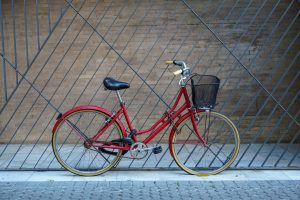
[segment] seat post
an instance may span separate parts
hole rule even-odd
[[[122,98],[118,90],[116,92],[120,103],[122,104],[123,102]]]

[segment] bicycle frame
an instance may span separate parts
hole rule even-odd
[[[187,92],[186,87],[181,87],[180,91],[174,104],[160,119],[149,128],[145,130],[138,131],[134,134],[132,138],[134,142],[137,142],[137,136],[148,133],[153,131],[142,143],[147,144],[165,128],[172,123],[172,121],[178,117],[180,118],[182,113],[186,110],[189,111],[184,115],[188,115],[191,119],[193,127],[201,142],[206,146],[206,143],[202,136],[197,127],[196,120],[194,115],[194,111],[191,107],[191,104]],[[119,118],[122,113],[125,117],[125,120],[130,131],[134,130],[133,129],[131,122],[124,103],[120,102],[120,108],[117,113],[113,115],[107,124],[92,138],[92,142],[94,147],[107,148],[114,149],[129,150],[130,146],[126,145],[124,147],[111,144],[113,142],[106,142],[106,145],[100,144],[96,142],[99,137],[107,130],[107,128]],[[179,102],[183,95],[185,103],[175,110],[178,106]],[[199,110],[204,111],[205,110]]]

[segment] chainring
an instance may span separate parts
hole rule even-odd
[[[132,159],[141,159],[147,156],[148,152],[147,145],[141,142],[137,142],[133,144],[132,144],[129,153],[130,151],[130,155]]]

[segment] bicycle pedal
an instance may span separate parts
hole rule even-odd
[[[152,151],[154,154],[158,154],[162,152],[162,147],[160,146],[158,146],[154,148],[153,147]]]

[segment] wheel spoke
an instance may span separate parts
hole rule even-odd
[[[89,139],[78,127],[69,120],[67,119],[66,121],[69,126],[74,130],[75,130],[75,133],[77,133],[81,139],[84,139],[84,141],[88,141]]]
[[[98,147],[94,146],[90,141],[93,136],[99,132],[109,115],[108,115],[96,110],[80,110],[69,115],[63,120],[54,134],[53,139],[53,148],[55,155],[62,166],[73,173],[80,175],[97,175],[103,173],[115,165],[121,157],[122,150],[116,150],[116,155],[108,155],[100,151]],[[104,141],[117,140],[122,138],[123,134],[119,128],[118,124],[114,121],[104,132],[96,142]]]

